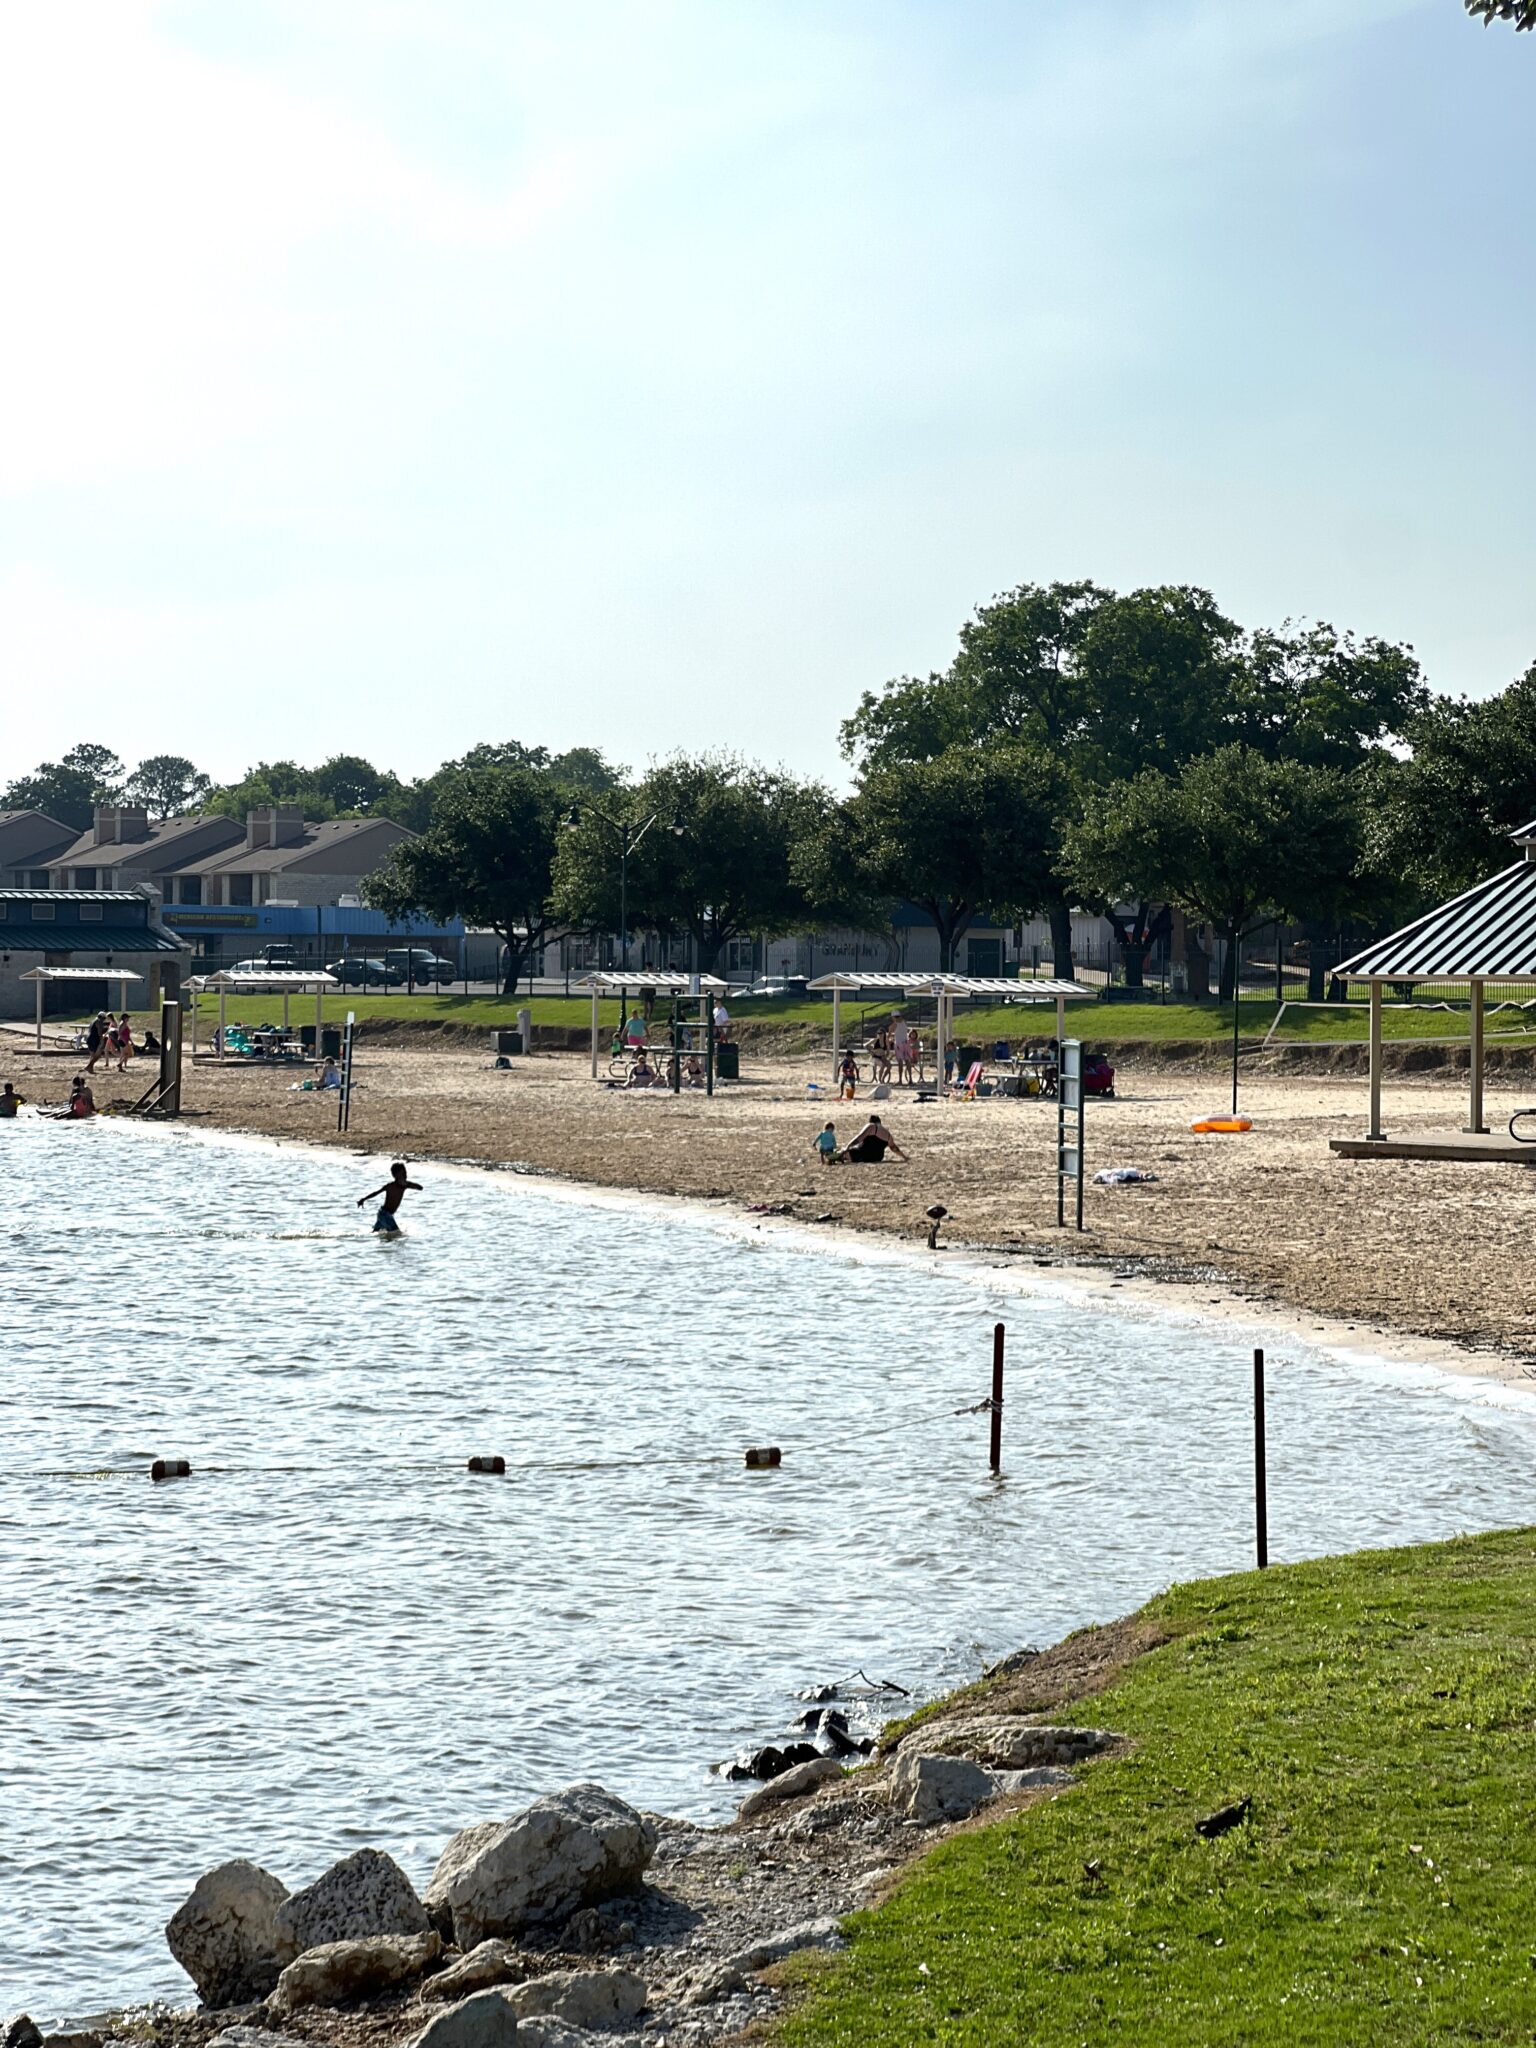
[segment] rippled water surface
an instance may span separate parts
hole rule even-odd
[[[5,1718],[0,1726],[0,2003],[52,2021],[133,1997],[188,1994],[159,1929],[200,1870],[247,1853],[297,1885],[364,1840],[391,1850],[421,1882],[448,1833],[581,1775],[667,1811],[723,1815],[733,1799],[709,1762],[785,1729],[800,1686],[862,1668],[923,1692],[974,1673],[981,1659],[1123,1611],[1171,1580],[1249,1563],[1249,1347],[1239,1332],[1048,1296],[1005,1297],[981,1267],[930,1272],[889,1254],[852,1255],[718,1222],[426,1167],[400,1244],[375,1243],[353,1199],[383,1176],[369,1164],[133,1128],[17,1121],[0,1132],[0,1256],[5,1274],[0,1503]],[[1292,1343],[1271,1354],[1271,1553],[1281,1558],[1528,1520],[1536,1404],[1484,1384],[1335,1358]],[[987,1392],[992,1320],[1011,1325],[1005,1478],[985,1472],[985,1418],[949,1412]],[[146,1476],[155,1455],[189,1456],[195,1477],[157,1488]],[[744,1472],[743,1445],[782,1443],[780,1472]],[[504,1481],[463,1470],[477,1450],[508,1458]]]

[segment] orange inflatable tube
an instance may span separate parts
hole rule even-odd
[[[1197,1133],[1240,1133],[1250,1131],[1253,1127],[1250,1119],[1239,1117],[1211,1117],[1192,1123],[1190,1127],[1191,1131]]]

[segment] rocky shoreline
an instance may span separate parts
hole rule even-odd
[[[155,2006],[116,2012],[92,2027],[46,2036],[23,2014],[8,2022],[0,2048],[429,2048],[705,2048],[773,2015],[805,1968],[789,1958],[841,1949],[845,1916],[879,1901],[910,1861],[955,1827],[1012,1813],[1069,1790],[1082,1766],[1120,1746],[1113,1731],[1048,1719],[1053,1709],[1097,1691],[1157,1639],[1138,1622],[1084,1631],[1047,1652],[1020,1651],[975,1686],[900,1725],[871,1759],[852,1768],[837,1754],[789,1764],[745,1796],[735,1821],[718,1828],[640,1812],[595,1784],[576,1785],[538,1800],[513,1817],[467,1826],[448,1842],[422,1895],[385,1851],[356,1850],[298,1889],[243,1859],[206,1872],[166,1926],[167,1941],[203,2002],[186,2010]]]

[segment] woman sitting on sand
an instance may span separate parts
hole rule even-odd
[[[637,1053],[625,1083],[626,1088],[632,1089],[652,1086],[656,1077],[649,1063],[647,1054],[642,1045]]]
[[[872,1113],[867,1123],[843,1151],[842,1156],[848,1163],[881,1163],[888,1149],[896,1158],[906,1161],[907,1157],[876,1113]]]

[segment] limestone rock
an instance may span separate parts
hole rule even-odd
[[[234,1859],[206,1872],[166,1925],[165,1934],[172,1956],[191,1978],[205,2004],[218,2008],[265,1996],[276,1983],[282,1960],[282,1944],[275,1922],[276,1911],[289,1894],[278,1878],[247,1859]]]
[[[738,1820],[749,1820],[770,1809],[779,1802],[804,1795],[842,1775],[843,1767],[835,1758],[822,1757],[796,1766],[749,1793],[738,1808]]]
[[[1046,1765],[1073,1766],[1111,1747],[1122,1738],[1110,1730],[1034,1724],[1005,1716],[928,1724],[914,1731],[925,1753],[962,1756],[994,1768],[1023,1769]]]
[[[427,1980],[422,1987],[422,1997],[451,2001],[492,1986],[515,1981],[524,1974],[525,1967],[520,1952],[514,1944],[498,1939],[487,1939],[442,1971]]]
[[[408,2048],[508,2048],[520,2034],[517,2016],[509,2001],[509,1992],[487,1988],[459,2001],[433,2018],[411,2041]]]
[[[275,1923],[287,1956],[292,1957],[322,1945],[380,1935],[413,1935],[425,1932],[430,1924],[425,1909],[406,1875],[388,1855],[374,1848],[364,1848],[337,1862],[311,1884],[291,1894],[276,1911]]]
[[[315,1946],[283,1968],[268,2008],[279,2015],[313,2005],[336,2006],[410,1982],[422,1974],[441,1953],[441,1937],[434,1929],[414,1936],[376,1936]]]
[[[991,1773],[976,1764],[962,1758],[940,1755],[911,1755],[900,1753],[890,1781],[890,1803],[910,1819],[926,1825],[963,1819],[996,1796],[997,1787]]]
[[[808,1947],[839,1948],[845,1945],[840,1922],[835,1916],[823,1916],[786,1929],[731,1956],[724,1967],[739,1972],[751,1972],[761,1970],[791,1954]]]
[[[507,1998],[520,2019],[546,2014],[577,2028],[609,2027],[637,2017],[646,2005],[647,1989],[644,1979],[634,1972],[618,1969],[559,1971],[528,1980],[509,1993]]]
[[[741,1970],[732,1964],[728,1963],[702,1973],[691,1983],[682,2001],[685,2005],[698,2007],[714,2003],[723,1998],[735,1995],[747,1989],[746,1979]]]
[[[224,2029],[208,2042],[207,2048],[307,2048],[297,2037],[254,2026],[236,2025]]]
[[[514,1934],[529,1925],[570,1913],[578,1906],[635,1889],[654,1855],[657,1837],[653,1822],[598,1786],[588,1782],[542,1798],[510,1820],[466,1828],[447,1843],[425,1895],[429,1912],[445,1907],[451,1912],[455,1940],[467,1950],[489,1936]]]
[[[999,1793],[1014,1793],[1046,1787],[1059,1787],[1076,1783],[1075,1773],[1067,1767],[1056,1765],[1043,1765],[1027,1769],[994,1771],[990,1774]]]

